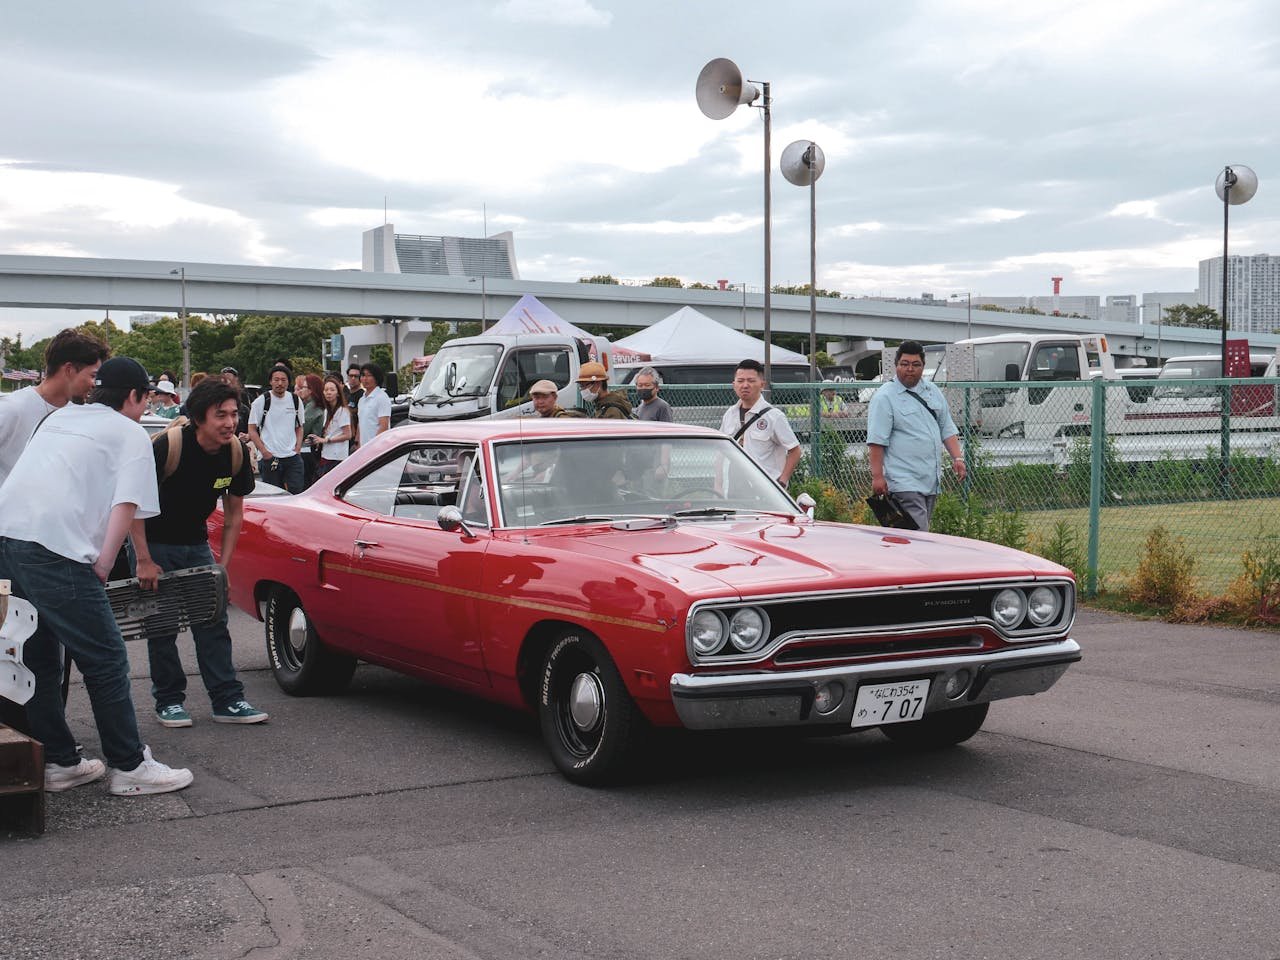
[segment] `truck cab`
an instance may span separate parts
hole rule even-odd
[[[1005,439],[1043,439],[1088,432],[1091,419],[1091,392],[1085,384],[1094,377],[1117,378],[1115,366],[1104,336],[1059,334],[1009,334],[960,341],[950,346],[933,379],[940,385],[963,382],[1043,384],[1047,386],[984,387],[968,403],[970,425],[981,435]],[[954,415],[961,416],[965,408],[961,398],[950,399]],[[1076,388],[1048,386],[1060,383],[1076,383]]]
[[[594,336],[586,340],[562,334],[487,335],[459,338],[446,342],[434,356],[410,399],[408,420],[416,422],[533,415],[533,406],[528,391],[535,382],[544,378],[558,385],[560,407],[571,408],[579,403],[576,380],[581,364],[593,359],[609,367],[609,345],[606,339]]]

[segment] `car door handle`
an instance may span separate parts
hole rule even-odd
[[[379,543],[375,541],[371,541],[356,539],[353,544],[361,549],[379,546]]]

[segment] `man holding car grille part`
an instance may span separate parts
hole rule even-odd
[[[205,523],[221,498],[224,508],[220,555],[223,567],[229,567],[242,524],[244,497],[255,488],[250,459],[237,436],[238,392],[227,382],[208,378],[191,391],[186,405],[192,421],[183,426],[170,428],[151,443],[159,490],[159,515],[132,523],[131,534],[137,559],[137,576],[142,589],[156,589],[160,573],[214,564]],[[268,720],[268,715],[248,704],[234,668],[226,612],[218,621],[190,627],[200,672],[211,702],[213,722],[247,724]],[[148,651],[157,719],[164,727],[190,727],[193,720],[184,708],[186,676],[179,658],[175,635],[148,636]]]
[[[24,661],[36,678],[35,691],[26,708],[33,735],[45,746],[45,790],[57,792],[97,780],[108,771],[101,760],[79,757],[63,706],[61,643],[83,675],[103,753],[111,769],[109,791],[120,797],[169,792],[188,786],[193,778],[189,770],[173,769],[155,760],[140,738],[131,694],[127,653],[104,586],[132,520],[156,515],[158,500],[151,446],[138,422],[146,410],[150,382],[138,361],[118,356],[103,363],[94,378],[95,388],[86,405],[69,404],[50,416],[34,434],[0,492],[0,579],[12,580],[13,594],[29,601],[38,613],[38,626],[24,649]]]
[[[891,494],[921,530],[927,530],[940,488],[942,465],[939,448],[945,447],[957,476],[962,482],[966,475],[966,466],[948,404],[941,390],[930,381],[924,379],[924,349],[918,342],[907,340],[899,346],[895,355],[895,377],[876,390],[869,407],[867,445],[874,494]]]

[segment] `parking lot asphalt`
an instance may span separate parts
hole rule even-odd
[[[164,729],[151,715],[144,647],[130,645],[140,726],[159,760],[193,768],[197,781],[180,794],[114,799],[100,783],[49,796],[49,830],[40,838],[0,832],[0,882],[5,892],[0,954],[6,958],[561,957],[1280,957],[1280,633],[1144,622],[1085,610],[1073,631],[1086,654],[1048,694],[996,704],[983,731],[963,747],[941,753],[907,754],[875,732],[805,741],[759,734],[664,736],[648,769],[632,783],[604,791],[574,787],[553,771],[532,716],[495,707],[363,664],[343,697],[298,699],[280,693],[268,671],[259,623],[233,612],[234,655],[251,702],[273,714],[257,726],[215,725],[185,638],[192,729]],[[69,713],[89,755],[99,755],[84,690],[73,688]]]

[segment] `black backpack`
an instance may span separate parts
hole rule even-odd
[[[264,394],[264,402],[262,414],[257,425],[260,432],[263,428],[267,414],[270,407],[273,394],[269,391]],[[299,402],[295,392],[289,391],[288,396],[293,400],[293,407],[295,414],[299,411]]]

